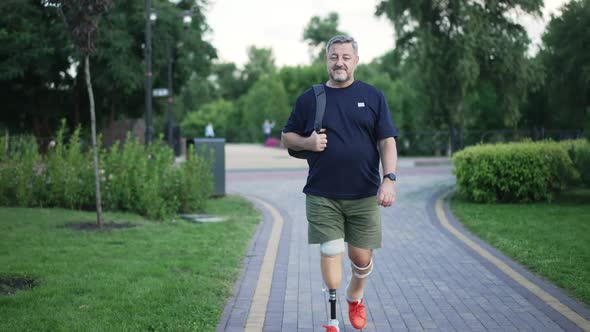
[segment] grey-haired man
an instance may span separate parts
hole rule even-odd
[[[361,330],[366,324],[366,314],[363,302],[363,291],[366,279],[373,270],[372,250],[381,247],[381,223],[379,206],[390,207],[395,200],[395,188],[397,159],[396,138],[398,134],[390,115],[388,106],[382,92],[370,85],[354,79],[354,72],[359,62],[357,42],[349,36],[335,36],[328,41],[326,51],[329,79],[324,85],[326,97],[326,107],[321,130],[314,132],[315,107],[316,101],[313,89],[309,89],[299,96],[282,134],[284,146],[296,151],[307,150],[312,152],[308,154],[309,175],[303,191],[306,195],[306,210],[308,222],[308,239],[310,244],[320,244],[321,259],[320,263],[323,279],[330,293],[331,314],[328,324],[324,326],[328,332],[339,332],[339,323],[336,317],[336,291],[339,287],[342,276],[342,255],[348,242],[348,255],[351,262],[352,276],[346,290],[346,298],[349,305],[349,318],[353,327]],[[385,175],[381,177],[379,171],[379,159]]]

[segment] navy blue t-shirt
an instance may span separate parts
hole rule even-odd
[[[330,88],[324,84],[326,95],[326,108],[322,124],[326,131],[328,144],[323,152],[311,152],[307,159],[309,167],[307,182],[303,190],[303,193],[336,199],[358,199],[376,195],[380,183],[378,141],[390,137],[397,137],[398,132],[391,118],[386,100],[382,92],[367,83],[355,80],[351,85],[345,88]],[[307,89],[297,100],[283,132],[293,132],[303,136],[309,136],[313,131],[316,109],[316,101],[313,89]]]

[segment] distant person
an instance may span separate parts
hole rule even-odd
[[[205,137],[210,138],[216,137],[215,136],[213,125],[211,122],[209,122],[206,127],[205,130]]]
[[[265,139],[264,138],[265,142],[270,138],[272,129],[275,125],[275,122],[270,122],[269,119],[265,119],[265,120],[262,127],[263,127],[263,131]]]
[[[371,85],[354,79],[354,72],[359,60],[357,42],[349,36],[336,36],[329,40],[326,47],[328,80],[324,85],[326,104],[323,126],[318,132],[314,131],[315,107],[316,101],[313,89],[309,89],[299,96],[288,121],[282,132],[282,139],[285,146],[295,151],[310,150],[307,158],[309,167],[307,182],[303,190],[306,195],[306,214],[308,222],[308,243],[320,245],[320,266],[324,282],[329,290],[330,320],[325,327],[327,332],[339,332],[339,323],[336,317],[336,292],[342,279],[342,260],[347,244],[352,273],[345,294],[348,306],[350,324],[358,330],[366,326],[366,314],[363,291],[368,277],[374,269],[373,250],[382,247],[381,214],[378,206],[389,207],[394,203],[396,195],[396,173],[397,158],[396,139],[398,132],[391,118],[388,106],[383,93]],[[383,177],[379,173],[379,160],[383,169]]]

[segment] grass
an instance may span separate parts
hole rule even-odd
[[[95,220],[95,213],[55,209],[0,208],[0,276],[16,275],[34,278],[37,284],[34,288],[17,292],[13,295],[0,295],[0,331],[214,331],[221,315],[225,301],[230,296],[235,281],[241,269],[241,262],[259,219],[259,214],[245,199],[229,196],[223,199],[209,200],[206,213],[230,217],[225,223],[194,224],[181,220],[158,223],[130,214],[106,214],[106,221],[131,222],[138,227],[99,232],[74,230],[63,227],[66,223]]]
[[[547,278],[586,304],[590,304],[590,189],[566,192],[552,203],[518,204],[478,204],[465,201],[455,196],[451,201],[451,207],[453,212],[466,228],[483,240],[536,273]]]

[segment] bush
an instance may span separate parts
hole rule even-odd
[[[179,197],[179,205],[180,211],[185,213],[197,210],[202,210],[207,199],[211,194],[213,190],[213,176],[211,172],[211,163],[213,158],[206,159],[197,157],[195,153],[187,153],[187,157],[181,168],[174,170],[178,173],[175,177],[174,185],[169,189]],[[191,145],[187,151],[194,151]]]
[[[176,166],[172,149],[162,143],[157,141],[145,148],[136,138],[128,137],[127,143],[122,146],[117,142],[108,151],[99,147],[100,169],[100,177],[103,201],[103,205],[106,210],[119,210],[135,212],[152,219],[163,219],[171,216],[178,212],[193,212],[204,207],[205,202],[212,192],[212,178],[209,161],[190,155],[185,162]],[[63,125],[57,135],[55,147],[51,148],[45,156],[39,154],[37,144],[33,136],[13,139],[17,150],[7,149],[7,143],[0,140],[0,145],[4,147],[0,153],[0,205],[9,206],[44,207],[60,207],[74,209],[95,209],[95,180],[92,151],[83,151],[80,142],[80,128],[75,130],[66,144],[65,139],[65,131]]]
[[[35,138],[32,136],[22,136],[14,140],[11,145],[14,150],[10,151],[8,148],[7,142],[3,142],[3,149],[2,158],[0,161],[0,204],[5,205],[13,205],[18,204],[26,207],[39,205],[38,197],[35,194],[43,180],[40,176],[41,169],[40,156],[38,152]]]
[[[91,154],[82,151],[80,135],[80,128],[76,128],[70,137],[69,142],[65,142],[65,123],[62,121],[62,128],[58,131],[55,143],[55,147],[49,149],[45,159],[45,172],[40,176],[44,177],[47,187],[41,189],[49,195],[43,199],[50,206],[57,206],[72,209],[89,209],[95,207],[95,188],[94,171]]]
[[[473,146],[457,153],[453,157],[459,192],[467,198],[477,202],[514,202],[551,201],[553,195],[565,189],[566,185],[577,181],[580,176],[568,154],[563,143],[548,142],[531,142]]]
[[[576,169],[580,175],[580,179],[582,184],[586,187],[590,187],[590,142],[584,139],[579,139],[577,140],[569,140],[561,142],[560,143],[566,150]]]

